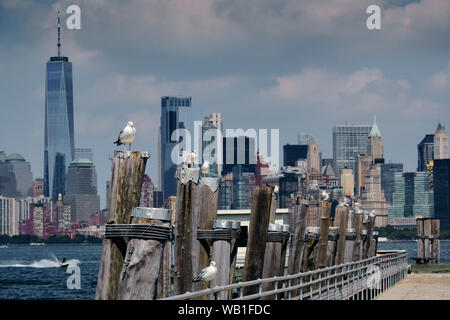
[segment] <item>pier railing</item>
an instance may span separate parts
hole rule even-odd
[[[207,298],[214,300],[219,298],[221,292],[231,293],[232,300],[253,300],[257,299],[288,300],[369,300],[373,299],[405,278],[407,274],[407,253],[404,249],[400,251],[379,251],[376,256],[362,260],[295,274],[255,280],[210,288],[194,292],[190,292],[165,298],[162,300],[185,300]],[[257,288],[257,293],[244,295],[245,289],[249,287]]]

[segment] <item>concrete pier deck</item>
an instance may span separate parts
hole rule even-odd
[[[450,274],[409,274],[407,278],[378,297],[377,300],[450,300]]]

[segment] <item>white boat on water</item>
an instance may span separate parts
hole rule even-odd
[[[42,246],[46,244],[44,243],[31,243],[28,245],[33,246]]]
[[[379,237],[378,240],[378,242],[389,242],[389,239],[386,237]]]
[[[0,248],[8,248],[8,246],[6,245],[1,245]]]

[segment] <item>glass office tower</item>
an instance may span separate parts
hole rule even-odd
[[[368,136],[373,126],[361,125],[342,125],[333,127],[333,155],[334,169],[337,177],[340,177],[342,169],[345,168],[351,169],[356,173],[357,156],[363,154],[369,154],[369,149]]]
[[[172,149],[179,141],[171,139],[172,134],[175,130],[184,128],[184,123],[179,121],[179,107],[191,107],[191,97],[180,97],[166,96],[161,98],[161,105],[160,146],[160,164],[161,188],[164,194],[164,199],[166,199],[170,196],[175,196],[177,193],[177,183],[175,177],[177,166],[172,160],[171,155]]]
[[[44,155],[44,195],[52,198],[55,203],[57,201],[59,193],[65,195],[66,174],[69,163],[73,160],[75,151],[74,142],[73,98],[72,69],[72,64],[67,57],[60,56],[60,42],[59,40],[60,28],[58,20],[58,56],[53,57],[47,62],[46,67],[45,106],[45,132]]]

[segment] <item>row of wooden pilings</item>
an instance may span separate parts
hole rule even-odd
[[[258,186],[254,191],[247,237],[245,238],[239,221],[217,220],[217,211],[219,179],[201,175],[199,168],[178,168],[176,175],[178,182],[175,216],[173,220],[169,209],[139,208],[139,196],[148,153],[121,151],[116,151],[113,164],[108,222],[104,239],[96,293],[96,299],[121,300],[156,299],[174,295],[206,289],[209,283],[191,282],[200,270],[215,260],[218,270],[216,278],[211,281],[210,287],[226,285],[232,283],[235,277],[238,246],[246,247],[244,267],[242,271],[242,281],[292,274],[363,259],[375,255],[377,248],[377,234],[374,230],[375,215],[369,214],[362,210],[350,210],[345,206],[337,206],[332,214],[331,202],[315,202],[298,197],[294,201],[290,215],[290,225],[275,224],[276,209],[278,205],[277,195],[272,186]],[[232,292],[219,292],[218,299],[232,299]],[[244,287],[244,295],[257,293],[258,287]],[[270,291],[272,284],[265,284],[262,289]],[[171,257],[173,253],[174,267],[171,275]]]
[[[440,264],[440,218],[416,218],[417,234],[417,251],[418,253],[416,258],[414,258],[418,264]]]

